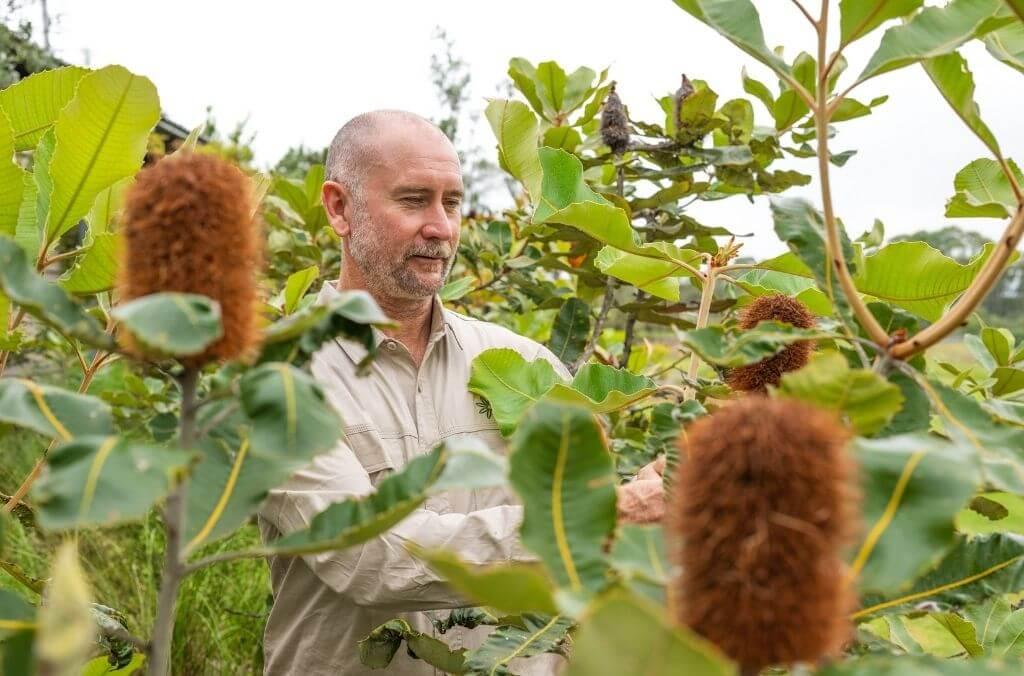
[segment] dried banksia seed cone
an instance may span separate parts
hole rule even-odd
[[[629,123],[625,108],[615,90],[615,84],[613,83],[604,102],[601,119],[600,131],[603,142],[617,155],[621,155],[628,147],[630,140]]]
[[[125,245],[119,271],[118,290],[121,302],[160,292],[200,293],[220,303],[223,335],[203,352],[181,360],[187,365],[196,367],[213,360],[249,359],[255,356],[259,341],[258,318],[258,273],[262,266],[263,250],[260,220],[254,217],[255,208],[251,180],[236,166],[214,155],[199,153],[180,153],[168,157],[139,172],[125,199],[124,214]],[[127,349],[139,355],[146,352],[126,334],[123,338]]]
[[[777,386],[785,373],[799,369],[806,365],[815,346],[812,341],[799,341],[788,345],[779,353],[774,356],[757,363],[731,369],[726,376],[727,382],[734,390],[748,392],[765,393],[769,384]],[[759,297],[750,304],[740,315],[740,328],[744,330],[752,329],[761,322],[771,320],[790,324],[795,327],[805,329],[813,328],[816,323],[813,313],[799,301],[782,294],[772,294]]]
[[[667,513],[667,533],[681,574],[673,584],[674,618],[716,644],[749,674],[770,665],[812,662],[837,654],[852,633],[849,616],[855,604],[851,581],[841,554],[858,529],[855,469],[846,448],[848,434],[835,415],[802,402],[751,397],[737,401],[692,424],[680,438],[680,461]]]
[[[688,97],[694,93],[695,89],[692,83],[684,73],[681,77],[681,84],[673,96],[675,119],[678,131],[682,126],[682,104]]]

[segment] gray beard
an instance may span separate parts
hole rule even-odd
[[[420,298],[432,296],[440,289],[451,270],[456,257],[447,243],[436,242],[411,248],[404,253],[401,262],[395,265],[387,254],[380,246],[380,240],[374,237],[375,225],[362,209],[357,209],[352,229],[348,239],[349,254],[359,268],[370,291],[392,297],[409,298]],[[410,257],[419,256],[446,257],[443,273],[437,283],[424,283],[407,262]]]

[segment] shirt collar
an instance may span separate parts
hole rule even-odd
[[[432,306],[431,334],[427,345],[432,345],[447,335],[450,330],[454,337],[454,331],[450,325],[439,295],[435,294]],[[339,336],[334,342],[358,365],[367,355],[368,351],[365,345],[359,342]],[[325,281],[316,299],[315,304],[326,304],[341,296],[343,292],[337,289],[338,279]],[[378,349],[390,338],[376,327],[372,326],[373,345]]]

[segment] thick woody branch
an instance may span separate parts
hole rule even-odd
[[[816,101],[814,105],[814,114],[818,144],[817,151],[826,235],[826,246],[829,263],[854,314],[871,339],[880,345],[888,345],[889,336],[869,310],[859,295],[843,255],[838,224],[834,211],[831,191],[828,140],[828,107],[826,57],[828,14],[828,0],[823,0],[821,20],[818,25],[818,56],[819,72]]]
[[[1010,222],[997,248],[986,262],[981,271],[964,294],[956,303],[951,310],[936,322],[907,341],[896,345],[892,348],[891,353],[895,358],[907,359],[936,344],[966,322],[969,316],[982,301],[998,280],[1024,234],[1024,207],[1020,207]]]

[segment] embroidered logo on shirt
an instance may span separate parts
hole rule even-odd
[[[490,404],[487,400],[480,397],[476,397],[476,405],[479,413],[485,415],[489,419],[493,419],[493,412]]]

